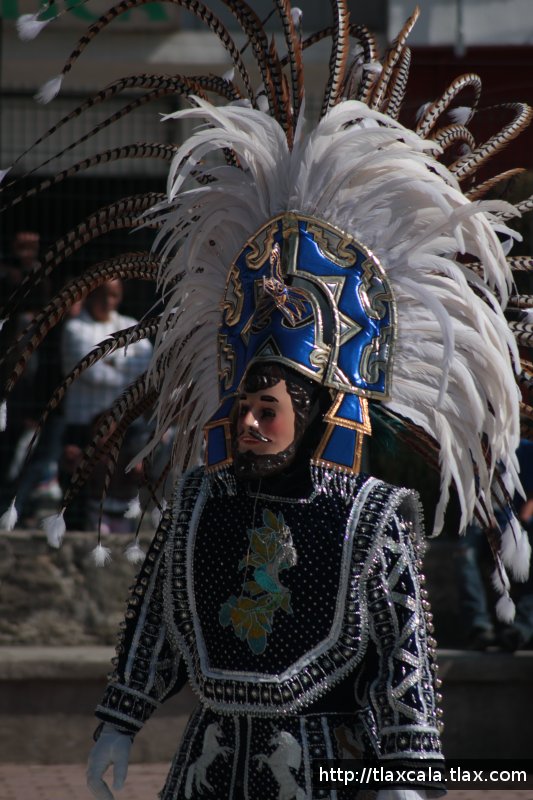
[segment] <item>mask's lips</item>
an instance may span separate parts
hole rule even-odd
[[[260,442],[265,443],[269,443],[271,440],[264,436],[257,430],[251,428],[245,432],[242,436],[253,438]]]

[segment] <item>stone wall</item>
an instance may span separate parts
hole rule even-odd
[[[101,645],[114,644],[117,631],[124,612],[129,588],[138,569],[126,560],[123,551],[130,538],[123,535],[107,535],[104,543],[112,549],[113,559],[106,567],[95,567],[90,554],[96,543],[95,533],[67,533],[61,549],[49,548],[43,531],[0,532],[0,646],[25,645]],[[435,617],[436,637],[440,646],[456,647],[462,644],[456,582],[454,578],[453,559],[456,543],[443,540],[431,542],[425,561],[428,587]]]
[[[61,549],[56,550],[49,547],[42,531],[0,532],[0,645],[101,645],[114,644],[119,623],[124,613],[128,589],[134,578],[137,568],[126,560],[123,551],[130,538],[119,534],[105,536],[105,544],[112,549],[113,559],[106,567],[95,567],[90,554],[96,543],[95,533],[67,533]],[[448,647],[459,646],[461,642],[457,596],[453,567],[454,543],[439,540],[432,543],[426,556],[427,584],[435,616],[436,634],[439,645]]]
[[[95,533],[68,533],[60,550],[50,548],[42,532],[15,531],[0,534],[0,645],[99,645],[114,644],[119,623],[124,613],[128,589],[133,580],[137,568],[126,560],[123,551],[129,538],[117,534],[106,536],[105,544],[112,549],[113,560],[104,568],[94,566],[90,552],[96,543]]]

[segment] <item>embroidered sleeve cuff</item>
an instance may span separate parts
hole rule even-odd
[[[435,729],[428,728],[424,730],[415,730],[409,729],[384,732],[381,738],[381,760],[428,759],[442,759],[439,732]]]
[[[159,705],[157,701],[143,693],[120,684],[113,683],[108,685],[102,701],[96,708],[96,716],[103,721],[112,723],[121,729],[133,733],[138,732]]]

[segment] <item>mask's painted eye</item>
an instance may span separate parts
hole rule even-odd
[[[238,413],[239,417],[243,417],[248,413],[249,409],[249,405],[245,404],[246,403],[241,403],[240,405],[239,403],[239,408]]]
[[[269,408],[263,408],[261,411],[261,418],[264,419],[274,419],[276,415],[275,411],[273,409]]]

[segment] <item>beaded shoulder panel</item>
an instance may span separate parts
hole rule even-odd
[[[168,569],[164,594],[165,614],[169,634],[185,658],[191,684],[206,706],[227,713],[249,712],[272,715],[294,711],[311,703],[357,667],[364,655],[368,639],[368,612],[363,585],[372,566],[375,547],[393,514],[401,505],[407,517],[416,515],[417,502],[414,493],[362,475],[351,502],[331,491],[328,496],[316,493],[306,500],[247,495],[242,489],[225,497],[213,495],[201,469],[183,478],[177,488],[173,504],[173,528],[165,546]],[[275,579],[291,600],[265,620],[258,612],[252,616],[269,631],[262,649],[252,647],[249,634],[253,627],[239,626],[223,610],[229,599],[254,601],[249,584],[258,583],[265,591],[258,596],[277,597],[271,579]],[[275,574],[254,557],[253,534],[266,530],[265,519],[290,531],[291,567]]]

